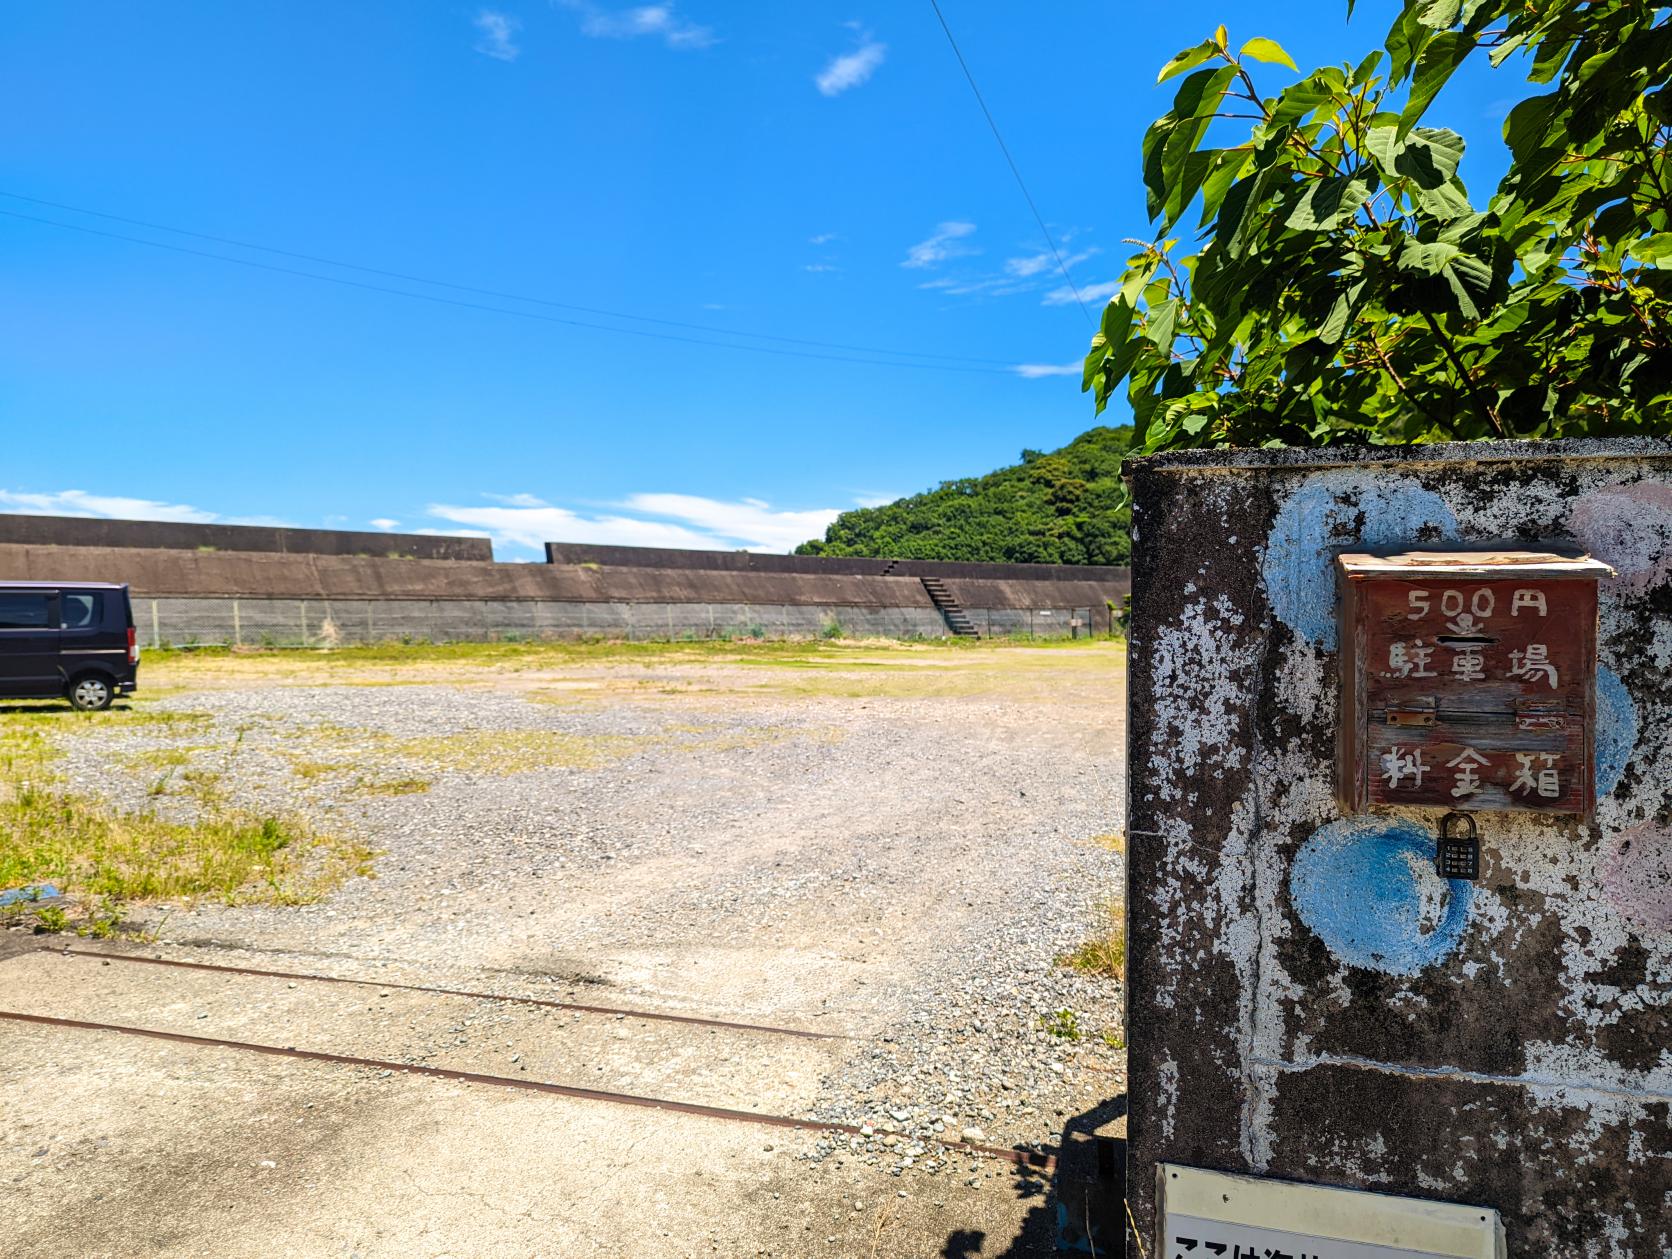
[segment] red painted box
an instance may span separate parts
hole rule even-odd
[[[1338,743],[1338,784],[1342,806],[1352,812],[1403,804],[1473,812],[1527,810],[1589,818],[1594,808],[1594,739],[1598,582],[1613,570],[1588,556],[1495,550],[1339,555],[1337,561],[1341,624],[1341,719]]]

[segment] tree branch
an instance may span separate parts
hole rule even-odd
[[[1459,376],[1461,385],[1467,392],[1474,407],[1499,438],[1505,438],[1507,434],[1495,407],[1485,402],[1479,392],[1475,381],[1462,362],[1452,341],[1442,329],[1432,313],[1425,310],[1421,314],[1438,340],[1444,353]]]

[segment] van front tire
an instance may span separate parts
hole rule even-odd
[[[72,681],[67,691],[67,697],[72,707],[80,711],[101,711],[109,708],[114,698],[114,690],[108,679],[96,674],[85,674]]]

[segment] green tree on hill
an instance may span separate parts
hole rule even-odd
[[[820,539],[801,544],[798,555],[865,556],[951,561],[1122,565],[1129,559],[1128,519],[1119,466],[1131,443],[1130,427],[1092,429],[1057,451],[1023,450],[1020,463],[980,476],[945,482],[935,489],[879,507],[843,512]]]

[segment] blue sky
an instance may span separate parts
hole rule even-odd
[[[819,532],[835,512],[1013,462],[1022,447],[1057,447],[1095,422],[1074,370],[1090,332],[980,113],[927,0],[867,7],[846,3],[745,4],[698,0],[635,7],[598,0],[136,5],[132,3],[11,6],[0,51],[0,411],[6,427],[0,510],[492,533],[502,558],[527,558],[541,539],[783,549]],[[1378,47],[1393,6],[1363,2],[1349,25],[1343,3],[1030,4],[944,0],[943,10],[1094,316],[1134,237],[1148,234],[1137,162],[1142,131],[1171,101],[1154,76],[1167,57],[1226,21],[1234,41],[1262,34],[1283,42],[1304,69]],[[1520,80],[1476,71],[1447,92],[1434,116],[1472,141],[1465,172],[1478,204],[1502,169],[1500,119]]]

